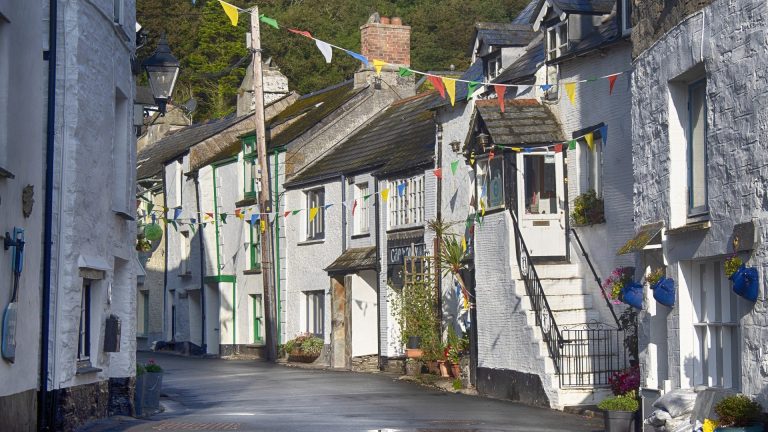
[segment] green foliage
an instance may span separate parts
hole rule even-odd
[[[446,354],[446,358],[455,364],[458,364],[461,356],[462,350],[461,346],[462,344],[461,340],[456,333],[452,325],[448,327],[447,337]]]
[[[136,365],[136,377],[138,377],[144,374],[146,371],[145,367],[141,364],[137,362]]]
[[[739,394],[724,398],[715,405],[714,410],[718,417],[721,426],[725,426],[742,427],[749,426],[759,421],[762,415],[762,408],[760,404],[743,394]]]
[[[604,204],[602,199],[598,198],[594,190],[590,190],[582,194],[581,194],[574,199],[574,208],[571,217],[575,225],[588,225],[597,224],[605,222],[604,215]]]
[[[725,275],[730,276],[733,274],[743,265],[743,261],[736,255],[735,255],[730,258],[726,260],[724,265],[725,267]]]
[[[390,294],[389,299],[392,305],[392,310],[400,329],[400,337],[403,344],[407,342],[409,336],[419,336],[421,340],[421,347],[424,353],[423,360],[435,360],[442,357],[439,329],[440,323],[436,308],[437,303],[434,283],[430,280],[418,283],[408,284],[399,292],[394,291]]]
[[[318,38],[351,50],[360,51],[360,28],[376,10],[383,16],[399,16],[412,28],[411,49],[412,68],[419,70],[448,70],[452,63],[461,71],[469,65],[468,51],[474,23],[479,21],[508,22],[527,4],[527,0],[277,0],[257,2],[252,0],[227,0],[242,9],[258,3],[260,13],[276,19],[282,27],[293,27],[309,31]],[[195,114],[196,121],[219,117],[233,111],[236,92],[249,61],[233,66],[246,55],[245,34],[250,24],[248,15],[242,13],[237,27],[232,27],[217,0],[201,0],[194,5],[188,0],[137,0],[137,22],[150,32],[149,42],[137,53],[140,61],[152,55],[161,32],[166,32],[171,50],[181,63],[181,70],[174,96],[181,103],[193,95],[199,100],[199,107]],[[264,58],[272,57],[289,80],[290,88],[303,94],[320,89],[352,77],[360,65],[358,61],[334,49],[332,64],[327,64],[312,41],[262,24],[262,46]]]
[[[622,411],[633,412],[639,410],[639,403],[636,391],[632,391],[623,395],[610,397],[605,399],[598,404],[598,409],[609,411]]]
[[[463,386],[462,382],[460,378],[455,378],[452,383],[452,384],[454,390],[459,390],[463,388]]]
[[[159,373],[163,372],[163,369],[152,359],[150,359],[144,366],[145,371],[148,373]]]
[[[665,275],[665,272],[663,268],[658,268],[647,275],[645,278],[651,288],[652,287]]]
[[[308,356],[319,356],[322,350],[324,343],[322,339],[310,334],[301,334],[295,338],[286,342],[282,346],[283,352],[289,355],[296,350],[299,355]]]

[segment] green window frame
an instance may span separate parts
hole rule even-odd
[[[262,342],[263,338],[262,337],[262,296],[259,294],[252,294],[251,297],[252,306],[253,328],[254,342]]]
[[[249,270],[256,271],[261,271],[261,240],[260,225],[261,221],[258,222],[249,227],[249,243],[248,247],[249,257]]]
[[[258,169],[258,159],[255,136],[249,136],[242,139],[243,162],[244,194],[244,198],[256,198],[258,190],[257,181],[253,174],[254,169]]]

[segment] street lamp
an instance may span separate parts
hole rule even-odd
[[[166,105],[172,94],[179,71],[179,62],[177,58],[173,56],[167,43],[165,35],[162,35],[154,54],[143,62],[142,65],[147,74],[151,90],[161,116],[165,115],[166,109]]]

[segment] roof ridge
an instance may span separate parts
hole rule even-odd
[[[308,98],[334,90],[354,82],[353,78],[322,89],[311,92],[306,94],[299,97],[299,100]]]
[[[427,96],[432,95],[438,93],[434,90],[430,90],[430,91],[419,93],[415,95],[408,97],[396,100],[391,103],[390,107],[395,107]]]

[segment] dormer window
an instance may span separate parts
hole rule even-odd
[[[619,0],[619,6],[620,10],[619,16],[622,33],[625,36],[630,34],[632,26],[631,12],[632,12],[631,0]]]
[[[563,21],[547,29],[547,60],[553,60],[565,54],[568,49],[568,30],[567,21]]]
[[[498,76],[502,69],[501,60],[501,54],[499,50],[497,52],[489,54],[486,58],[486,75],[488,80],[492,80]]]

